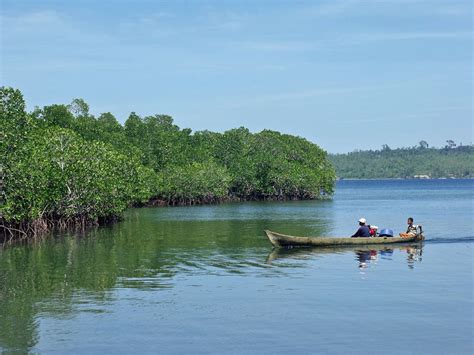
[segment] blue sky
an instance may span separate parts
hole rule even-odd
[[[357,149],[378,149],[383,143],[393,147],[415,145],[422,139],[435,146],[442,146],[448,138],[466,144],[473,141],[472,52],[472,1],[445,0],[275,1],[44,1],[1,0],[1,84],[22,89],[29,109],[54,103],[68,103],[74,98],[85,98],[94,114],[110,111],[123,123],[132,110],[141,115],[164,113],[172,115],[179,126],[199,130],[221,131],[241,126],[257,131],[267,128],[305,137],[331,152],[345,152]]]

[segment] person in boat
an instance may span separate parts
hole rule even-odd
[[[414,219],[411,217],[410,216],[407,220],[407,225],[408,225],[406,233],[399,233],[400,237],[406,238],[415,236],[417,233],[418,226],[413,224],[414,223]]]
[[[359,222],[359,227],[357,231],[351,236],[352,238],[361,237],[370,237],[370,230],[368,226],[366,224],[366,219],[364,218],[360,218],[358,222]]]

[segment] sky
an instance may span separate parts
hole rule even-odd
[[[0,0],[0,85],[21,89],[29,109],[57,103],[69,103],[75,98],[84,98],[94,115],[111,111],[122,124],[132,111],[140,115],[170,114],[178,126],[198,130],[222,131],[243,126],[254,132],[269,129],[304,137],[332,153],[350,152],[359,149],[380,149],[384,143],[392,147],[413,146],[423,139],[433,146],[444,146],[448,138],[465,145],[473,142],[472,49],[472,4],[470,0],[419,0],[243,1],[149,1],[145,0],[61,1]]]

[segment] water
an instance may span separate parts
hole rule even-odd
[[[136,352],[155,353],[392,353],[468,354],[473,352],[473,180],[439,180],[413,181],[339,181],[333,201],[250,203],[198,207],[137,209],[129,210],[124,222],[109,227],[94,229],[83,235],[64,235],[47,238],[32,244],[0,249],[0,350],[25,352],[126,353]],[[423,246],[415,245],[369,249],[352,248],[336,249],[273,250],[263,234],[263,228],[298,235],[322,235],[347,236],[355,231],[358,218],[364,216],[370,223],[402,231],[409,215],[425,227],[427,239]]]

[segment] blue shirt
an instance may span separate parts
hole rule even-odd
[[[361,225],[354,235],[350,236],[353,237],[370,237],[370,234],[368,226],[364,225],[362,227]]]

